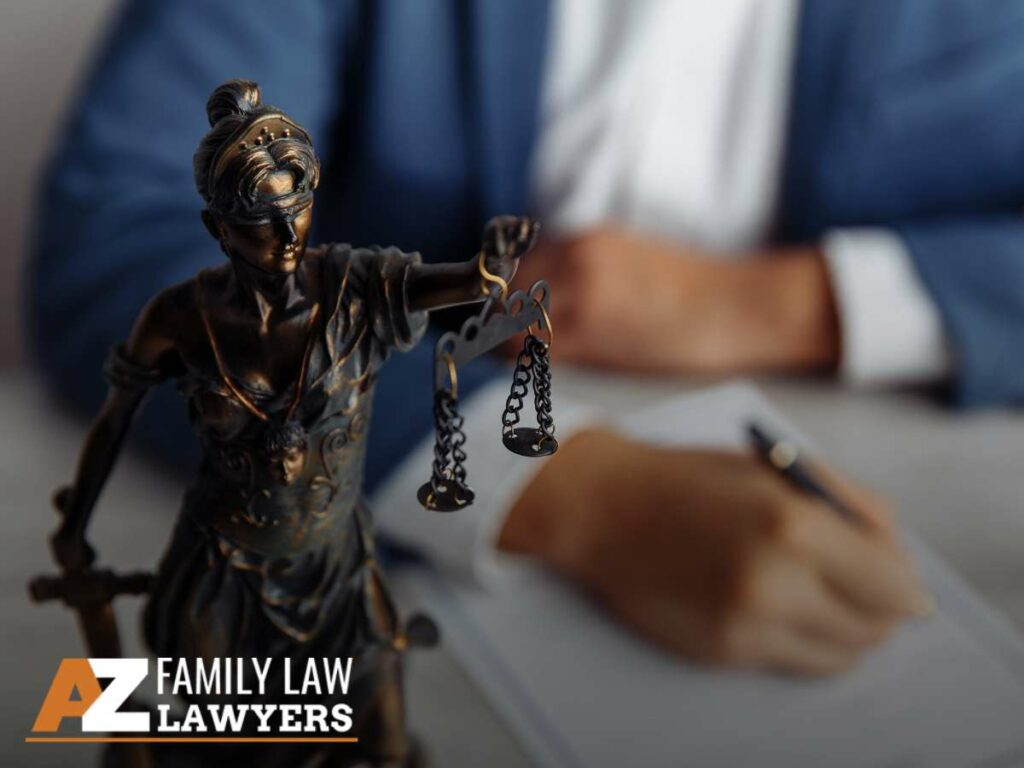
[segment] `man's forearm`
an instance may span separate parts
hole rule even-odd
[[[750,260],[729,265],[719,321],[731,368],[739,370],[806,370],[835,368],[840,356],[839,321],[826,264],[818,246],[802,246],[777,250]]]

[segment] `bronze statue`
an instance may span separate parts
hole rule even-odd
[[[94,555],[84,536],[93,506],[114,463],[133,415],[150,388],[172,377],[185,397],[203,452],[201,466],[186,495],[173,538],[161,564],[145,612],[145,637],[155,655],[174,657],[359,657],[347,701],[354,703],[359,743],[327,750],[303,745],[258,745],[258,758],[241,746],[210,753],[218,763],[261,765],[412,765],[415,759],[403,723],[400,658],[408,642],[377,564],[372,526],[361,496],[362,465],[375,376],[392,349],[407,349],[422,337],[430,310],[487,300],[493,310],[500,283],[502,299],[520,258],[536,240],[537,224],[526,218],[500,217],[487,224],[481,254],[463,263],[425,265],[416,254],[383,247],[358,248],[340,244],[306,247],[320,167],[307,132],[279,110],[263,104],[256,83],[232,80],[215,89],[206,106],[211,127],[194,156],[195,182],[205,203],[202,221],[228,257],[227,262],[157,295],[143,310],[127,342],[112,349],[105,367],[110,393],[86,440],[74,484],[57,498],[64,517],[51,545],[68,578],[87,578]],[[203,764],[198,752],[188,763]]]

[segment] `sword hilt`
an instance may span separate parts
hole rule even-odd
[[[118,595],[139,595],[151,592],[155,581],[154,574],[143,572],[117,574],[110,570],[85,570],[68,573],[58,576],[36,576],[29,584],[29,594],[34,603],[60,600],[72,607],[81,607],[109,603]]]

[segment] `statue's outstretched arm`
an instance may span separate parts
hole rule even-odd
[[[419,264],[412,267],[407,285],[407,299],[411,310],[434,310],[452,306],[482,301],[488,294],[487,274],[507,284],[515,274],[519,259],[535,242],[539,226],[534,220],[524,217],[500,216],[494,218],[486,225],[481,252],[464,262],[433,264]]]

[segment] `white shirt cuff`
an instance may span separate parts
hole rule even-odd
[[[890,231],[882,229],[833,230],[824,240],[824,252],[839,313],[842,347],[840,374],[850,382],[862,385],[927,383],[946,377],[951,370],[951,354],[938,309],[922,283],[902,240]]]
[[[498,380],[487,385],[459,404],[464,417],[467,482],[475,494],[475,501],[468,508],[448,513],[427,511],[416,500],[416,491],[429,477],[433,455],[434,433],[422,441],[390,475],[372,496],[371,505],[378,528],[397,542],[418,551],[436,564],[486,587],[495,586],[515,576],[523,558],[498,552],[496,544],[508,512],[547,459],[522,457],[507,451],[501,440],[501,416],[508,396],[509,382]],[[558,441],[564,441],[592,421],[591,412],[582,406],[564,401],[556,393],[554,414]],[[523,410],[524,420],[529,421],[531,411],[529,407]]]

